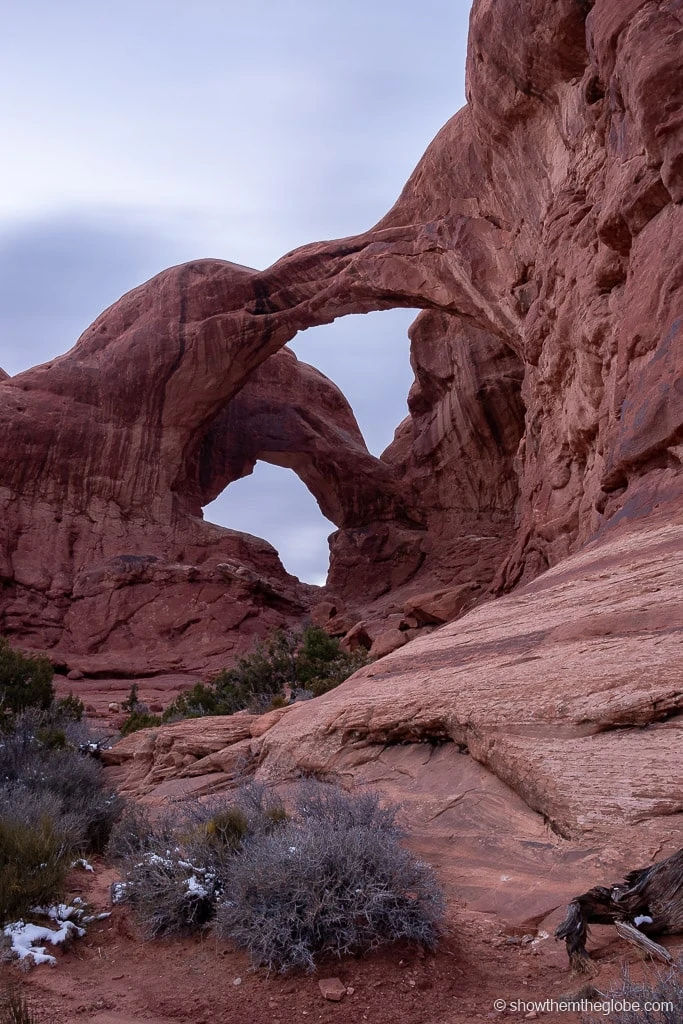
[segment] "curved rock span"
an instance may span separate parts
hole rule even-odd
[[[375,610],[390,615],[409,594],[469,584],[480,597],[529,581],[595,537],[658,506],[681,507],[683,425],[681,263],[683,176],[680,61],[683,13],[675,1],[477,0],[472,12],[467,71],[467,105],[438,133],[388,216],[358,237],[304,246],[262,272],[212,259],[174,267],[129,293],[97,319],[68,354],[0,383],[0,628],[29,647],[48,649],[55,661],[90,672],[151,672],[215,666],[270,627],[302,619],[315,593],[286,574],[268,543],[204,523],[201,506],[261,457],[295,469],[339,528],[331,540],[330,594],[358,620]],[[408,416],[380,461],[368,454],[347,403],[333,385],[282,348],[298,331],[340,316],[398,306],[422,308],[411,332],[415,381]]]

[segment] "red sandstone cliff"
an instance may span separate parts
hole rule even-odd
[[[211,664],[271,625],[300,619],[313,594],[286,574],[269,544],[203,523],[200,505],[261,457],[295,468],[336,523],[329,584],[349,605],[366,610],[368,598],[388,600],[399,586],[423,590],[453,583],[508,589],[531,578],[615,524],[681,501],[683,488],[682,292],[683,176],[680,58],[683,47],[683,10],[677,0],[476,0],[472,13],[467,72],[467,105],[438,133],[388,216],[365,235],[299,248],[262,273],[212,259],[170,269],[125,296],[96,320],[69,353],[0,384],[0,629],[30,647],[49,648],[55,659],[87,668],[144,671]],[[298,330],[351,313],[397,306],[424,308],[413,327],[411,414],[379,463],[366,452],[347,405],[332,384],[279,352]]]

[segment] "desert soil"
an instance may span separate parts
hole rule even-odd
[[[582,1019],[580,1014],[536,1011],[528,1007],[500,1012],[494,1009],[494,1000],[534,1002],[579,992],[586,980],[570,975],[563,946],[551,938],[532,943],[517,935],[505,935],[496,920],[453,905],[450,914],[450,933],[434,954],[400,944],[362,957],[324,963],[315,975],[296,973],[279,976],[251,969],[247,957],[209,934],[191,939],[143,941],[128,910],[110,905],[109,889],[117,874],[113,869],[94,859],[95,873],[72,872],[70,894],[83,896],[96,911],[112,910],[110,918],[90,925],[86,936],[58,955],[56,967],[42,966],[25,971],[17,963],[0,965],[0,983],[17,983],[27,992],[41,1022],[77,1021],[83,1024],[170,1024],[190,1021],[194,1024],[284,1024],[294,1021],[388,1024],[465,1024],[470,1021],[542,1019],[550,1024]],[[636,978],[644,971],[638,954],[626,949],[611,929],[596,929],[591,948],[600,974],[592,981],[602,992],[619,979],[625,961]],[[318,981],[338,976],[349,990],[341,1003],[332,1003],[322,997]],[[674,956],[683,953],[683,937],[676,937],[667,943]]]

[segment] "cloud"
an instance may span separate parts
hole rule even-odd
[[[180,238],[173,240],[133,216],[129,224],[119,215],[115,220],[102,210],[86,218],[83,214],[58,216],[14,226],[0,233],[0,365],[11,375],[70,349],[82,332],[102,311],[128,290],[157,273],[161,268],[192,257],[191,245]]]

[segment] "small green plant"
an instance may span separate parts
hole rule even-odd
[[[128,696],[125,701],[122,701],[121,708],[129,714],[132,714],[139,710],[140,706],[138,691],[138,687],[136,683],[132,683]]]
[[[123,737],[141,729],[148,728],[160,725],[162,721],[161,717],[145,711],[132,711],[122,724],[120,728],[120,732]]]
[[[85,706],[83,702],[71,692],[68,696],[57,700],[55,706],[55,711],[58,717],[77,722],[81,721],[85,712]]]
[[[37,707],[47,711],[54,699],[53,670],[48,658],[27,656],[11,648],[7,640],[0,638],[0,709],[16,714],[29,707]]]
[[[209,843],[234,851],[240,848],[249,830],[249,825],[246,815],[239,807],[229,807],[224,810],[219,811],[210,818],[204,826]]]
[[[10,986],[0,997],[0,1024],[39,1024],[39,1019],[34,1012],[26,996],[16,986]]]
[[[0,798],[0,921],[12,920],[25,914],[35,905],[52,902],[62,894],[71,851],[68,836],[60,827],[59,813],[55,803],[26,799],[27,794],[22,794],[23,799]]]

